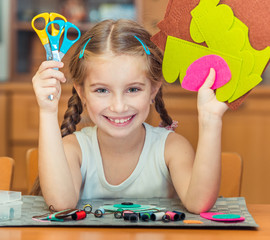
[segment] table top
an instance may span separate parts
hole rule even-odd
[[[164,239],[168,240],[180,237],[184,237],[185,240],[194,239],[208,239],[212,237],[215,239],[222,239],[231,240],[235,239],[239,240],[243,239],[247,240],[251,239],[262,240],[270,239],[270,205],[254,204],[247,205],[249,211],[259,226],[258,228],[246,229],[208,229],[188,228],[174,229],[142,228],[83,228],[39,227],[0,227],[0,240],[32,240],[47,239],[45,240],[62,239],[69,240],[73,239],[80,240],[88,239],[95,240],[95,239],[102,240],[121,240],[134,239],[136,240],[155,239],[159,240]]]

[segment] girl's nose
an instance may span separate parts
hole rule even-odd
[[[112,111],[117,113],[121,113],[127,111],[128,109],[127,105],[125,101],[125,98],[122,96],[120,96],[116,95],[118,96],[113,96],[111,100],[110,109]]]

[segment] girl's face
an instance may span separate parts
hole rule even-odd
[[[83,88],[77,88],[82,101],[86,106],[89,115],[92,121],[98,126],[99,130],[108,135],[115,137],[123,137],[135,132],[146,119],[149,113],[151,100],[152,102],[161,84],[152,85],[150,80],[146,78],[146,62],[145,58],[125,55],[121,55],[119,56],[107,56],[95,59],[94,61],[89,62],[89,71],[86,79],[85,80]]]

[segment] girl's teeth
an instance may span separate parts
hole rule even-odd
[[[120,123],[124,123],[130,120],[132,118],[130,117],[126,119],[113,119],[109,118],[109,120],[118,124]]]

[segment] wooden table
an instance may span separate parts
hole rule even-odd
[[[46,227],[42,228],[38,227],[8,227],[0,228],[0,240],[44,240],[62,239],[69,240],[131,240],[163,240],[178,239],[187,240],[191,239],[198,240],[220,239],[229,240],[270,240],[270,205],[249,204],[247,208],[259,226],[257,229],[196,229],[192,228],[172,229],[138,228],[64,228],[54,227],[50,228]]]

